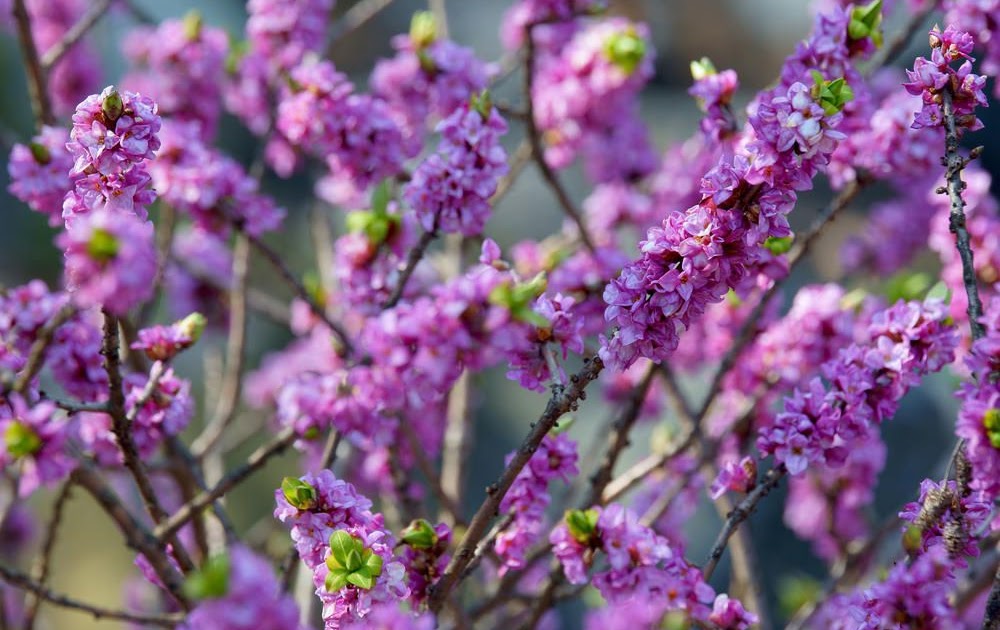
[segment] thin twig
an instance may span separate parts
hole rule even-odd
[[[181,582],[179,574],[170,561],[161,543],[124,505],[116,494],[89,463],[84,462],[72,473],[75,482],[90,493],[109,516],[113,519],[125,538],[128,546],[145,556],[167,590],[185,610],[190,609],[190,605],[180,589]]]
[[[118,318],[103,308],[104,321],[101,354],[104,358],[103,365],[108,378],[109,401],[109,414],[112,420],[112,429],[123,457],[123,463],[133,477],[147,511],[155,523],[159,523],[168,516],[158,501],[157,495],[143,466],[132,436],[131,427],[139,406],[137,405],[131,414],[126,414],[119,350],[119,333]],[[173,547],[173,555],[185,572],[193,569],[193,564],[177,537],[172,537],[167,540]]]
[[[43,584],[24,574],[0,564],[0,577],[8,584],[17,588],[31,592],[38,598],[58,606],[90,614],[96,619],[116,620],[173,628],[183,620],[184,616],[180,614],[155,614],[147,615],[118,610],[110,609],[77,600],[51,590]]]
[[[711,577],[721,558],[730,539],[737,529],[754,511],[759,502],[773,490],[787,473],[786,467],[782,464],[769,471],[765,477],[740,503],[736,505],[724,524],[710,552],[702,572],[706,581]]]
[[[163,540],[172,535],[183,526],[201,510],[223,495],[227,493],[265,465],[271,458],[287,449],[297,437],[293,428],[289,427],[281,431],[274,439],[253,452],[242,466],[233,470],[209,490],[200,493],[193,499],[182,506],[172,515],[157,526],[153,533],[158,540]]]
[[[554,393],[541,417],[535,422],[531,430],[497,481],[487,488],[486,496],[471,520],[465,535],[441,578],[431,588],[428,605],[429,609],[436,613],[441,609],[448,595],[456,585],[465,568],[474,557],[476,546],[486,533],[504,497],[517,476],[530,459],[547,433],[554,427],[562,415],[576,409],[580,401],[586,398],[585,389],[590,382],[597,378],[604,366],[603,361],[597,357],[585,359],[582,369],[571,377],[570,384],[565,390]]]
[[[238,233],[235,240],[232,265],[233,285],[230,292],[229,315],[229,329],[226,350],[225,372],[220,387],[216,405],[212,418],[192,444],[192,451],[196,458],[202,458],[214,448],[235,417],[242,385],[242,375],[245,355],[247,324],[247,281],[249,266],[249,243],[244,233]]]
[[[30,17],[26,7],[25,0],[14,0],[13,11],[19,41],[28,78],[28,89],[35,121],[36,129],[40,129],[43,125],[50,125],[55,122],[52,107],[47,88],[47,76],[45,70],[42,66],[32,32]]]
[[[392,4],[393,0],[361,0],[345,12],[332,29],[325,48],[325,57],[331,57],[337,44],[350,34],[363,26],[375,17],[383,10]]]
[[[259,238],[247,233],[250,244],[267,259],[270,264],[277,270],[286,283],[292,287],[298,297],[304,301],[313,313],[325,323],[337,339],[343,352],[347,355],[354,354],[354,348],[349,335],[341,324],[331,319],[322,305],[317,304],[309,292],[297,277],[287,267],[279,254]]]
[[[559,179],[547,162],[544,153],[541,134],[537,126],[534,113],[534,104],[532,96],[534,83],[536,49],[534,42],[534,24],[529,24],[525,30],[525,42],[526,56],[524,76],[524,88],[526,104],[526,131],[532,150],[532,154],[544,179],[555,195],[563,211],[576,224],[579,234],[579,238],[588,251],[594,253],[595,249],[582,215],[573,203]]]
[[[59,528],[62,522],[66,506],[71,496],[73,481],[71,479],[64,482],[53,506],[52,514],[47,524],[46,533],[41,550],[36,558],[32,572],[36,583],[43,587],[48,579],[51,561],[58,535]],[[39,607],[44,598],[32,590],[32,596],[26,600],[23,626],[24,630],[33,630]]]
[[[113,0],[97,0],[80,19],[63,35],[61,39],[44,53],[41,59],[41,65],[46,72],[50,71],[62,58],[99,20],[105,13]]]
[[[402,297],[408,282],[429,246],[437,236],[436,230],[422,232],[418,242],[414,247],[409,250],[405,264],[401,270],[397,281],[391,294],[383,305],[383,309],[389,309],[394,307]]]
[[[432,493],[443,508],[450,515],[452,522],[460,526],[465,525],[459,509],[442,487],[440,476],[435,473],[433,465],[428,459],[417,435],[410,423],[403,421],[399,421],[398,426],[410,447],[411,452]]]
[[[76,308],[68,304],[60,309],[41,329],[30,349],[26,365],[22,370],[13,386],[13,391],[20,393],[24,392],[41,369],[44,363],[47,351],[52,342],[56,330],[76,314]]]

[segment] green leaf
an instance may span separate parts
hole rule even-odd
[[[1000,409],[994,408],[990,408],[984,413],[982,421],[985,430],[990,443],[995,449],[1000,449]]]
[[[362,555],[356,548],[350,550],[347,555],[345,566],[346,569],[353,572],[358,570],[363,566]]]
[[[183,21],[185,36],[190,40],[197,40],[200,36],[203,23],[203,19],[201,13],[196,10],[191,10],[184,16]]]
[[[363,569],[369,572],[369,574],[376,577],[382,575],[383,565],[383,558],[379,555],[369,550],[365,550],[369,555],[365,559]]]
[[[378,215],[385,215],[389,203],[393,197],[390,179],[385,179],[375,187],[372,193],[371,202],[371,209]]]
[[[361,544],[359,541],[345,530],[337,530],[331,536],[329,542],[330,543],[331,555],[339,565],[341,567],[350,567],[348,558],[351,552],[357,552],[357,546]]]
[[[718,73],[714,65],[708,57],[704,57],[699,60],[692,61],[690,64],[690,71],[693,79],[696,81],[703,79],[709,76],[714,76]]]
[[[909,301],[923,298],[931,287],[931,277],[927,274],[920,272],[901,272],[888,280],[884,289],[887,300],[891,305],[901,299]]]
[[[941,300],[946,304],[950,303],[952,294],[950,289],[942,282],[937,282],[927,293],[924,299],[937,299]]]
[[[330,570],[326,576],[324,586],[328,592],[333,592],[341,590],[348,582],[349,572],[344,569],[338,569],[334,570]]]
[[[804,606],[816,600],[822,592],[822,585],[814,578],[805,576],[797,577],[785,576],[778,583],[778,593],[779,605],[785,616],[789,617]]]
[[[484,121],[488,120],[493,107],[491,96],[488,90],[482,90],[481,92],[473,94],[470,98],[470,108],[480,114],[480,115]]]
[[[362,568],[347,575],[347,582],[365,590],[370,590],[374,585],[374,579],[370,572],[365,568]]]
[[[793,243],[793,239],[792,235],[787,237],[770,237],[765,241],[764,245],[773,255],[782,255],[790,251]]]

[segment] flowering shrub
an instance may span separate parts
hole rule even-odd
[[[960,142],[982,129],[988,75],[1000,68],[1000,3],[982,0],[818,2],[812,31],[784,61],[776,80],[742,106],[737,72],[693,61],[690,93],[703,114],[691,138],[659,152],[639,111],[639,97],[656,72],[649,26],[614,14],[598,0],[515,0],[499,29],[508,57],[493,63],[449,39],[443,1],[414,16],[409,32],[392,38],[393,54],[355,83],[330,59],[329,42],[387,3],[364,0],[334,20],[334,0],[250,0],[244,36],[231,38],[197,14],[136,26],[124,40],[124,76],[102,76],[89,31],[107,10],[130,9],[130,2],[11,0],[10,28],[21,44],[37,132],[9,151],[10,194],[47,219],[64,260],[58,287],[33,278],[0,291],[0,464],[11,490],[0,514],[0,628],[33,628],[41,605],[68,607],[142,628],[295,630],[311,628],[557,627],[559,604],[583,595],[585,628],[770,628],[773,619],[745,523],[775,487],[787,486],[784,521],[830,569],[829,582],[783,611],[790,628],[1000,628],[1000,217],[987,174]],[[876,487],[890,455],[882,434],[908,392],[939,371],[949,373],[958,403],[948,471],[893,499],[898,516],[881,525],[871,519]],[[123,606],[102,608],[47,584],[65,503],[74,489],[90,495],[137,556]],[[495,368],[546,403],[515,450],[494,464],[470,458],[476,376]],[[490,236],[490,218],[527,163],[535,165],[566,221],[557,233],[502,249]],[[827,226],[868,187],[884,192],[865,226],[844,242],[842,281],[785,292],[785,281]],[[313,181],[316,272],[301,275],[265,236],[282,231],[286,213],[265,183],[298,174]],[[265,466],[280,460],[284,472],[268,522],[247,532],[228,516],[230,492]],[[247,355],[248,318],[274,319],[292,338],[255,365]],[[260,140],[256,159],[247,167],[214,144],[226,113]],[[811,229],[794,232],[789,221],[802,194],[823,181],[833,196]],[[688,528],[698,501],[714,501],[723,521],[706,558]],[[929,30],[929,50],[904,73],[887,65],[933,12],[946,26]],[[614,410],[606,427],[589,430],[570,415],[598,391]],[[217,379],[199,379],[186,358],[208,346],[226,354]],[[289,304],[249,277],[255,261],[271,266],[294,296]],[[579,162],[592,188],[580,206],[562,183],[565,169]],[[519,101],[502,102],[490,91],[513,70],[524,76]],[[666,419],[671,430],[631,446],[637,425]],[[909,271],[924,248],[937,259],[938,280]],[[467,488],[471,469],[502,472],[485,490]],[[43,541],[29,570],[16,563],[37,532]],[[36,498],[54,493],[52,517],[39,519]],[[728,585],[715,572],[728,549],[734,559]],[[249,437],[259,444],[243,462],[230,453]],[[697,405],[685,385],[708,374]],[[335,239],[327,221],[338,213],[347,229]],[[282,533],[263,543],[259,532],[272,526]],[[640,458],[629,468],[622,463],[630,447]],[[274,459],[293,448],[297,461]]]

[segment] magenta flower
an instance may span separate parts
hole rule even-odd
[[[64,129],[46,126],[28,145],[14,144],[7,167],[11,182],[8,188],[10,193],[25,203],[32,209],[48,216],[50,225],[57,226],[62,224],[62,207],[63,199],[72,186],[69,174],[74,162],[65,147],[69,135]]]
[[[119,315],[124,315],[131,308],[152,296],[156,264],[152,224],[133,215],[100,211],[81,217],[70,224],[65,232],[57,236],[57,243],[65,252],[65,283],[75,302],[83,307],[100,305]]]
[[[67,440],[70,436],[71,424],[64,419],[55,417],[56,407],[52,402],[44,401],[31,405],[21,395],[12,393],[0,400],[0,464],[18,477],[18,493],[20,497],[28,497],[42,485],[52,485],[67,478],[77,464],[67,450]]]

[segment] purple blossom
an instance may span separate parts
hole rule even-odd
[[[415,171],[403,191],[403,197],[414,211],[424,230],[431,232],[461,233],[466,236],[475,236],[482,232],[490,212],[490,198],[496,190],[499,180],[507,171],[507,155],[498,138],[507,131],[506,122],[487,101],[485,105],[487,113],[482,112],[468,103],[463,104],[436,127],[442,138],[437,152],[426,159]]]
[[[146,160],[152,159],[160,145],[158,134],[161,123],[156,104],[149,98],[130,91],[118,91],[112,86],[108,86],[98,95],[91,95],[81,102],[73,116],[73,125],[67,147],[74,159],[71,175],[78,176],[97,173],[107,176],[121,173]]]
[[[4,468],[17,474],[18,495],[23,498],[29,496],[42,485],[49,486],[66,479],[77,464],[67,450],[67,440],[71,434],[71,424],[63,418],[56,418],[56,406],[47,400],[31,404],[16,392],[0,398],[0,463]]]
[[[986,77],[972,73],[972,59],[971,54],[974,43],[972,36],[950,25],[942,32],[936,27],[930,31],[931,60],[919,56],[915,61],[913,70],[906,70],[909,81],[903,85],[910,94],[922,96],[923,106],[913,121],[913,128],[934,127],[943,125],[944,110],[941,101],[941,92],[947,89],[951,96],[954,116],[960,134],[962,130],[976,131],[984,126],[975,114],[976,106],[987,107],[988,103],[984,92]],[[956,61],[961,63],[957,70],[950,65]]]
[[[11,182],[8,188],[10,193],[28,205],[32,210],[47,215],[51,226],[62,225],[62,207],[63,199],[72,186],[69,174],[74,162],[65,147],[69,134],[62,128],[45,126],[37,136],[28,144],[14,144],[8,164],[8,172]]]
[[[67,227],[67,231],[58,236],[57,243],[65,254],[65,283],[74,301],[82,307],[102,305],[117,315],[125,315],[130,308],[150,298],[157,264],[153,240],[153,225],[131,214],[115,213],[105,210],[82,216]]]
[[[269,562],[242,546],[234,546],[228,550],[225,566],[224,593],[207,597],[200,601],[180,627],[184,630],[290,630],[305,629],[298,623],[299,613],[294,598],[284,592]]]

